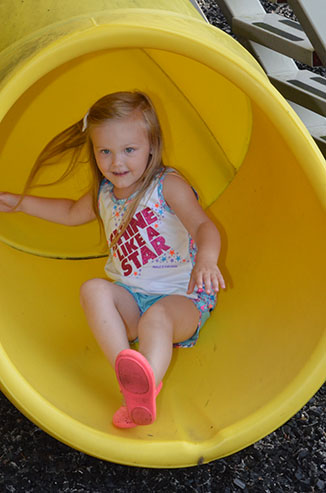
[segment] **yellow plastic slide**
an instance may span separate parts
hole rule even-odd
[[[159,416],[154,424],[125,431],[114,428],[110,421],[121,400],[114,373],[95,342],[79,305],[79,287],[86,279],[103,275],[104,260],[96,224],[69,228],[19,214],[0,214],[0,370],[2,391],[26,416],[56,438],[88,454],[118,463],[154,467],[183,467],[205,462],[231,454],[265,436],[295,414],[320,387],[326,378],[326,314],[325,291],[326,267],[326,163],[301,121],[271,84],[251,55],[229,36],[204,22],[189,0],[32,0],[28,2],[2,0],[0,16],[6,19],[0,33],[0,189],[20,193],[39,150],[57,133],[79,119],[98,98],[113,91],[139,89],[151,95],[162,121],[165,143],[165,162],[182,170],[199,193],[205,207],[222,232],[221,267],[228,283],[228,290],[220,294],[218,305],[194,349],[177,349],[157,402]],[[33,191],[48,196],[79,197],[88,185],[87,165],[81,165],[81,171],[61,184]],[[64,165],[48,167],[39,184],[59,177]]]

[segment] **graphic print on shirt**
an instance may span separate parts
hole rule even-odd
[[[136,276],[140,274],[141,268],[150,261],[154,262],[156,259],[160,259],[160,263],[165,263],[165,267],[177,267],[177,263],[181,261],[181,258],[167,242],[163,235],[159,232],[159,218],[151,208],[145,207],[134,216],[130,222],[128,227],[115,246],[113,250],[113,256],[120,261],[122,270],[125,277],[132,274]],[[118,228],[112,232],[110,240],[111,242],[118,233]]]
[[[165,200],[163,192],[164,174],[158,178],[142,200],[122,236],[112,248],[104,270],[110,279],[126,283],[139,291],[146,291],[150,288],[151,292],[160,294],[171,293],[183,295],[187,289],[191,271],[195,261],[196,247],[190,235]],[[113,185],[106,180],[101,183],[99,198],[99,210],[104,224],[109,247],[120,232],[129,207],[130,199],[118,199],[114,196]]]
[[[124,276],[128,276],[133,273],[137,275],[142,266],[147,264],[150,260],[155,259],[171,249],[171,247],[167,244],[165,239],[158,230],[158,219],[154,212],[148,206],[137,213],[130,222],[128,227],[115,246],[113,256],[119,259]],[[110,240],[111,242],[118,233],[117,229],[112,232]]]

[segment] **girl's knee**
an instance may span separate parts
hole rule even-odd
[[[158,334],[162,332],[172,337],[174,328],[174,323],[170,313],[169,312],[168,307],[163,304],[157,303],[149,308],[142,316],[138,327],[139,337],[143,336],[148,333],[151,338],[151,334],[157,333]]]
[[[163,304],[161,304],[158,302],[154,304],[143,314],[143,319],[147,319],[151,318],[155,320],[159,320],[163,323],[171,318],[170,317],[170,316],[168,308]]]
[[[80,299],[82,304],[92,296],[97,293],[98,293],[101,288],[104,288],[108,282],[106,280],[99,278],[94,278],[86,281],[81,285],[80,290]]]

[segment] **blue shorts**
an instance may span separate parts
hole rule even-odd
[[[210,316],[211,312],[214,308],[216,304],[216,294],[208,294],[203,291],[196,291],[196,298],[188,298],[194,303],[200,314],[199,321],[195,332],[192,337],[184,341],[176,343],[172,346],[177,347],[182,347],[186,348],[193,347],[196,343],[201,329]],[[132,288],[120,282],[117,281],[114,283],[124,288],[134,297],[140,312],[141,317],[154,303],[169,295],[153,295],[134,292]],[[137,342],[137,339],[131,342],[133,343]]]

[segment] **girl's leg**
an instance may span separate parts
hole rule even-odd
[[[191,337],[195,332],[198,325],[200,314],[194,303],[190,299],[183,296],[176,295],[172,295],[161,299],[149,308],[140,319],[138,325],[139,350],[146,358],[149,362],[153,370],[155,378],[156,386],[160,383],[171,361],[173,347],[173,343],[184,341]]]
[[[122,287],[104,279],[92,279],[85,282],[81,288],[81,303],[86,315],[89,325],[92,330],[99,345],[114,368],[116,357],[121,350],[129,348],[129,340],[134,340],[137,336],[137,327],[140,317],[139,309],[133,297],[127,290]]]

